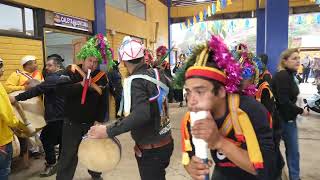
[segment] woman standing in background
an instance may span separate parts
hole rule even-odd
[[[274,95],[276,99],[277,108],[279,112],[280,119],[282,128],[282,137],[285,143],[286,153],[287,165],[289,169],[289,174],[290,180],[299,180],[300,178],[299,150],[298,141],[298,131],[297,126],[296,119],[298,115],[307,114],[307,111],[301,108],[296,105],[297,98],[300,92],[299,93],[298,81],[295,76],[300,65],[300,58],[298,49],[286,49],[281,55],[277,73],[275,75],[272,80],[272,86]]]

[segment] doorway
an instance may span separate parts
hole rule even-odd
[[[64,60],[63,64],[66,66],[70,64],[80,64],[81,62],[76,57],[81,48],[86,42],[89,36],[84,34],[75,33],[71,32],[58,30],[54,29],[45,28],[44,32],[45,52],[46,57],[49,55],[53,54],[57,54],[61,56]]]

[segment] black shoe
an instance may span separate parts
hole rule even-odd
[[[183,103],[181,101],[179,105],[181,107],[183,107]]]
[[[45,164],[45,169],[40,173],[40,177],[48,177],[54,175],[57,171],[57,163],[51,165],[46,163]]]

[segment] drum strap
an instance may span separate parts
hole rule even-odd
[[[22,75],[28,79],[33,79],[34,77],[35,76],[31,76],[19,70],[16,70],[17,75],[18,74],[21,74]]]
[[[119,116],[121,116],[123,111],[124,111],[124,115],[127,116],[130,114],[131,106],[131,85],[133,80],[136,79],[144,79],[153,83],[157,86],[158,92],[158,93],[156,96],[149,98],[149,101],[152,101],[156,99],[160,96],[162,91],[163,91],[164,95],[166,95],[169,93],[169,89],[167,85],[166,85],[160,81],[160,77],[159,73],[157,69],[154,69],[155,73],[157,79],[151,77],[147,75],[134,75],[127,77],[129,78],[124,79],[123,88],[123,95],[120,103],[120,107],[118,113]]]

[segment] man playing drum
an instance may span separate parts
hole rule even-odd
[[[77,166],[78,160],[77,156],[79,145],[83,137],[94,123],[103,123],[106,119],[106,113],[108,109],[108,94],[107,96],[108,85],[106,73],[96,69],[101,62],[107,63],[109,68],[113,63],[112,56],[112,52],[106,38],[102,34],[98,34],[90,39],[82,48],[78,55],[78,59],[84,60],[81,65],[69,65],[66,70],[66,75],[59,79],[62,81],[57,84],[57,93],[64,96],[65,104],[65,114],[66,118],[63,126],[62,145],[61,155],[58,163],[57,180],[72,180]],[[101,173],[94,172],[89,170],[89,173],[93,179],[101,179]]]
[[[0,179],[3,180],[8,180],[8,176],[10,172],[11,161],[13,153],[13,148],[12,143],[14,134],[11,128],[16,127],[18,126],[20,121],[17,119],[14,113],[7,94],[0,81],[0,100],[1,104],[0,113]],[[3,69],[3,62],[1,58],[0,59],[0,79],[3,74],[4,70]]]
[[[17,70],[10,75],[6,81],[4,85],[5,88],[8,94],[17,91],[22,91],[27,90],[34,86],[38,83],[43,80],[43,77],[37,66],[36,57],[32,55],[25,55],[21,60],[21,65],[23,69],[24,70]],[[39,145],[36,144],[36,140],[33,138],[29,138],[29,146],[30,144],[29,150],[31,151],[31,155],[38,157],[41,154],[39,153],[40,149]],[[21,145],[22,154],[26,154],[28,152],[27,147],[27,143],[26,139],[19,138]]]
[[[136,144],[135,148],[136,156],[140,174],[142,180],[165,180],[165,169],[168,167],[173,150],[173,141],[171,135],[171,129],[168,114],[168,103],[167,96],[169,89],[167,85],[168,83],[165,77],[156,69],[148,69],[146,64],[144,62],[144,49],[141,43],[126,36],[119,50],[119,59],[124,62],[124,64],[130,75],[129,77],[124,80],[124,95],[123,99],[124,103],[124,112],[125,118],[107,128],[105,125],[98,125],[91,127],[88,133],[90,138],[112,138],[123,133],[130,131],[133,138]]]
[[[45,118],[47,124],[42,130],[40,137],[45,153],[45,157],[46,161],[44,170],[40,174],[41,177],[45,177],[53,175],[56,171],[56,162],[55,145],[61,145],[62,131],[64,115],[64,100],[62,96],[57,95],[56,90],[56,84],[63,72],[63,66],[61,57],[48,56],[46,64],[46,71],[47,75],[44,81],[38,85],[16,96],[11,96],[10,99],[11,103],[15,103],[17,101],[24,101],[31,98],[39,96],[44,94]]]

